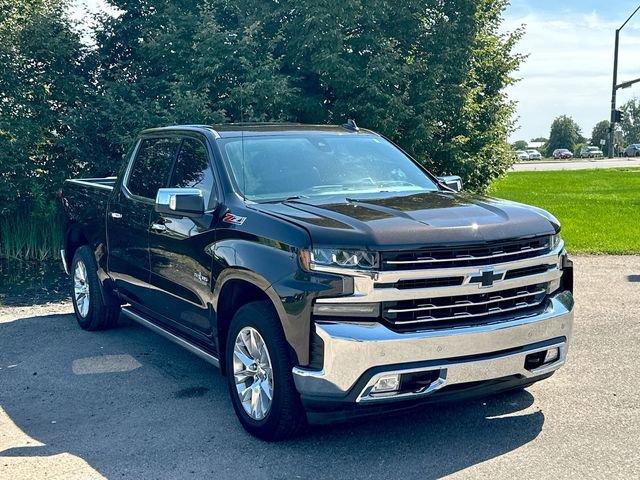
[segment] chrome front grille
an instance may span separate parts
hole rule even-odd
[[[547,296],[548,286],[547,282],[503,290],[498,292],[408,300],[397,302],[384,302],[382,306],[382,313],[384,320],[398,327],[414,328],[419,324],[424,324],[432,328],[438,328],[464,326],[476,323],[483,323],[516,311],[522,313],[527,310],[535,310],[543,304]]]
[[[402,270],[440,268],[446,268],[481,265],[525,259],[541,255],[548,252],[551,248],[549,235],[524,239],[491,242],[481,245],[470,245],[450,247],[442,247],[406,252],[386,252],[382,254],[382,270]]]
[[[378,321],[382,321],[391,328],[401,331],[460,327],[511,320],[515,317],[535,312],[545,308],[548,296],[559,288],[562,275],[562,256],[564,252],[564,244],[550,245],[549,236],[523,241],[499,242],[489,247],[495,254],[487,259],[485,255],[477,255],[484,247],[466,247],[465,251],[474,253],[473,257],[451,259],[451,249],[441,255],[430,265],[421,255],[425,253],[382,254],[383,268],[377,272],[353,272],[354,294],[347,296],[317,299],[316,303],[342,304],[365,303],[377,303],[381,306]],[[384,270],[384,264],[391,258],[400,259],[409,257],[426,262],[417,265],[413,263],[411,269],[401,268],[399,263],[394,270]]]

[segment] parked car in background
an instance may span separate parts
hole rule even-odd
[[[583,146],[580,151],[579,154],[580,158],[601,158],[605,155],[604,154],[601,149],[595,146]]]
[[[640,156],[640,144],[630,144],[630,145],[626,147],[624,151],[624,155],[628,157],[633,157]]]
[[[528,155],[529,156],[529,160],[539,160],[543,157],[542,156],[538,150],[534,149],[527,149],[526,152]]]
[[[516,156],[519,161],[526,161],[530,159],[529,155],[526,151],[520,150],[519,150],[515,152]]]
[[[558,149],[554,150],[552,156],[553,154],[554,159],[568,159],[573,157],[573,156],[572,152],[567,149],[561,148],[563,149]]]

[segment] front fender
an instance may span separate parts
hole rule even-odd
[[[235,239],[217,243],[214,249],[215,264],[225,265],[217,274],[213,289],[212,302],[213,309],[217,312],[220,295],[225,284],[231,280],[243,280],[257,287],[266,294],[274,306],[284,332],[286,339],[296,354],[300,365],[307,365],[309,361],[309,353],[313,300],[324,291],[334,289],[336,277],[331,275],[313,275],[301,269],[298,259],[298,249],[275,242],[270,244],[260,243]]]
[[[309,329],[310,316],[294,313],[296,309],[291,307],[292,297],[301,292],[285,292],[272,286],[284,278],[296,275],[299,270],[297,254],[297,248],[273,241],[241,239],[235,238],[217,242],[213,249],[214,261],[219,270],[214,269],[215,282],[213,287],[212,304],[214,311],[218,312],[218,305],[223,287],[229,280],[243,280],[259,288],[269,298],[275,309],[287,340],[295,352],[300,363],[305,365],[308,361]]]

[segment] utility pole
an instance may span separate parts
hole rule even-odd
[[[611,103],[611,112],[609,132],[609,148],[608,154],[609,158],[613,158],[615,154],[614,149],[615,126],[617,119],[616,105],[617,81],[618,60],[619,44],[619,39],[620,29],[616,29],[615,34],[614,62],[613,73],[613,79]]]
[[[609,157],[614,158],[614,147],[615,127],[621,118],[621,114],[616,110],[616,98],[617,90],[623,88],[627,88],[636,83],[640,82],[640,78],[619,84],[617,83],[618,71],[619,35],[620,37],[620,32],[630,20],[640,9],[640,4],[620,27],[615,32],[614,64],[613,69],[612,95],[611,102],[611,112],[609,138]]]

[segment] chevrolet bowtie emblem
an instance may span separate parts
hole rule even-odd
[[[496,272],[491,269],[481,271],[479,275],[474,276],[470,278],[469,283],[479,283],[481,288],[485,288],[493,286],[494,282],[502,280],[506,272]]]

